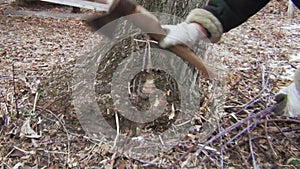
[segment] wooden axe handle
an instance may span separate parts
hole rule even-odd
[[[147,33],[153,39],[157,41],[162,40],[165,36],[165,32],[162,27],[158,19],[152,14],[141,6],[134,3],[129,0],[114,0],[107,15],[103,16],[95,16],[87,20],[87,24],[95,30],[99,29],[105,25],[121,17],[126,16],[132,14],[141,14],[141,17],[131,17],[135,19],[132,19],[129,18],[132,23],[143,31]],[[195,55],[188,47],[180,45],[175,45],[168,48],[169,50],[188,62],[190,64],[196,67],[204,77],[209,78],[209,74],[205,66],[200,58]]]

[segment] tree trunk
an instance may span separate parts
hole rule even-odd
[[[137,3],[141,5],[148,10],[152,12],[160,12],[168,14],[177,15],[175,16],[180,17],[185,18],[192,9],[196,8],[200,8],[205,6],[208,1],[209,0],[136,0]]]
[[[164,93],[169,93],[166,97],[166,106],[161,115],[153,121],[143,123],[133,122],[119,113],[120,121],[121,131],[126,131],[130,129],[132,135],[136,134],[136,127],[141,128],[146,127],[151,128],[156,132],[166,131],[177,118],[169,119],[169,115],[174,110],[176,117],[181,107],[181,103],[195,104],[188,109],[197,105],[200,101],[198,90],[194,90],[196,81],[195,79],[197,72],[189,69],[189,67],[185,62],[166,53],[162,52],[155,52],[155,50],[160,51],[164,51],[153,44],[149,46],[141,40],[147,40],[143,34],[139,34],[132,36],[122,36],[130,32],[134,29],[139,33],[139,29],[127,22],[122,22],[115,31],[115,36],[122,37],[127,37],[121,40],[105,54],[99,53],[103,50],[96,48],[95,52],[91,52],[98,60],[98,56],[102,56],[96,79],[95,91],[100,111],[103,112],[103,116],[108,123],[114,128],[116,128],[115,121],[115,111],[120,109],[115,107],[112,99],[114,95],[134,107],[139,111],[144,112],[150,109],[152,103],[150,99],[150,95],[144,92],[144,85],[149,81],[155,84],[155,88]],[[136,0],[138,4],[142,6],[151,12],[162,13],[162,18],[158,18],[163,25],[164,14],[172,15],[176,16],[175,19],[170,20],[170,24],[174,24],[180,21],[176,19],[184,19],[192,9],[204,6],[208,0]],[[133,77],[127,75],[135,72],[136,68],[142,70]],[[179,90],[179,84],[183,88],[193,92],[184,92],[184,90]],[[90,125],[89,120],[80,119],[87,122],[85,125]],[[153,64],[154,68],[148,68],[148,66]],[[135,115],[138,117],[140,113],[136,112]],[[99,118],[92,116],[95,120]],[[185,116],[191,119],[190,115]],[[128,104],[119,104],[126,106]],[[106,45],[99,45],[100,47]],[[157,63],[164,63],[163,65]],[[108,95],[112,97],[105,97]],[[114,81],[115,78],[118,82]]]

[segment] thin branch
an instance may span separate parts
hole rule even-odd
[[[267,121],[268,117],[265,121],[264,125],[265,127],[264,128],[266,137],[269,145],[272,151],[276,158],[278,158],[278,156],[273,147],[273,145],[270,139],[269,138],[268,129],[267,131],[268,127],[268,119]]]
[[[51,111],[47,109],[45,109],[42,107],[37,106],[37,108],[39,108],[49,113],[56,118],[61,125],[67,136],[67,139],[70,140],[72,140],[69,138],[71,138],[68,130],[64,124],[58,116]],[[70,141],[68,141],[67,144],[67,158],[66,163],[69,162],[70,158]]]
[[[114,141],[114,143],[112,149],[112,150],[116,147],[118,139],[119,139],[120,134],[120,130],[119,119],[118,114],[119,113],[115,112],[115,118],[117,130],[116,128],[117,133]],[[109,111],[109,109],[106,110]]]
[[[130,157],[125,154],[124,153],[125,157],[128,157],[126,158],[131,159],[140,163],[144,164],[144,166],[154,166],[158,167],[162,166],[162,164],[154,162],[155,160],[155,159],[151,161],[146,161],[138,158]]]
[[[221,168],[224,169],[224,147],[222,146],[221,149]],[[223,131],[222,130],[222,128],[219,122],[218,123],[219,132]],[[223,144],[223,137],[220,137],[220,144],[222,145]]]
[[[275,105],[273,106],[268,108],[253,115],[243,119],[241,121],[237,122],[224,130],[223,131],[219,133],[204,144],[204,146],[200,148],[196,151],[195,156],[197,156],[202,152],[204,148],[215,141],[229,132],[231,132],[232,131],[246,122],[250,121],[251,120],[260,116],[264,116],[272,112],[276,109],[277,105]]]
[[[247,126],[247,129],[249,140],[249,146],[251,154],[252,160],[253,165],[254,169],[258,169],[258,167],[256,163],[256,159],[255,157],[253,148],[252,143],[251,131],[250,128],[251,128],[250,125],[250,121],[248,121],[247,124],[248,128]],[[248,117],[252,116],[251,115],[250,113]]]
[[[280,132],[280,134],[281,132],[283,136],[287,138],[290,142],[291,144],[295,142],[297,142],[292,140],[284,133],[284,132],[277,124],[273,122],[273,123]],[[300,149],[300,147],[298,145],[292,144],[298,149]]]
[[[228,142],[221,147],[223,147],[227,146],[229,144],[239,137],[247,131],[251,129],[253,125],[254,126],[255,126],[261,121],[259,120],[263,118],[261,116],[260,118],[250,124],[248,124],[247,128],[244,129],[233,137],[228,141],[226,141]]]
[[[39,91],[37,91],[35,95],[33,107],[33,110],[32,108],[33,114],[36,110],[37,102],[38,101]]]
[[[17,113],[16,117],[19,118],[20,114],[19,115],[18,101],[16,89],[16,83],[15,78],[16,80],[15,75],[15,66],[13,61],[12,66],[12,74],[13,78],[12,76],[13,84],[13,95],[15,103],[16,111],[16,115]]]
[[[273,106],[267,108],[259,112],[241,120],[230,126],[224,130],[223,130],[209,140],[199,148],[198,149],[194,154],[194,157],[196,157],[205,150],[208,145],[214,142],[222,137],[226,134],[233,131],[234,130],[247,122],[252,120],[256,118],[261,118],[273,112],[277,107],[277,105],[273,105]],[[195,144],[194,146],[193,146],[185,153],[179,158],[177,159],[175,163],[174,163],[170,166],[167,168],[173,168],[177,166],[178,166],[179,162],[184,160],[188,154],[194,151],[195,151],[196,148],[200,146],[200,141],[198,140]],[[256,124],[259,122],[257,121],[253,123]]]

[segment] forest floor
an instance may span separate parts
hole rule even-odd
[[[93,34],[85,25],[81,19],[73,18],[49,18],[30,16],[9,16],[6,11],[16,10],[23,11],[28,10],[71,13],[72,8],[52,5],[42,6],[18,6],[10,4],[8,0],[0,1],[0,164],[1,168],[141,168],[242,168],[300,168],[300,119],[274,115],[270,108],[274,103],[274,96],[279,90],[292,82],[293,75],[300,63],[300,13],[296,10],[295,17],[292,21],[286,17],[286,5],[280,6],[274,1],[242,25],[224,34],[220,42],[209,45],[209,54],[224,69],[225,75],[221,80],[225,84],[226,90],[222,93],[226,98],[221,117],[206,138],[197,132],[206,119],[201,117],[210,108],[203,104],[196,114],[195,131],[190,131],[183,140],[167,151],[163,151],[151,157],[136,157],[126,153],[109,151],[111,144],[88,136],[79,121],[72,104],[72,83],[73,71],[76,61],[89,39]]]

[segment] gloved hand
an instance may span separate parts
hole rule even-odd
[[[167,34],[165,38],[160,41],[160,46],[164,48],[167,48],[174,45],[180,44],[185,45],[189,47],[191,47],[196,44],[199,40],[206,37],[206,30],[200,24],[194,23],[190,23],[182,22],[182,23],[175,25],[162,25],[163,29],[165,30]]]
[[[277,108],[274,112],[278,115],[283,115],[291,117],[300,117],[300,69],[299,67],[295,74],[294,81],[293,83],[279,91],[279,93],[275,96],[275,100],[277,103]]]

